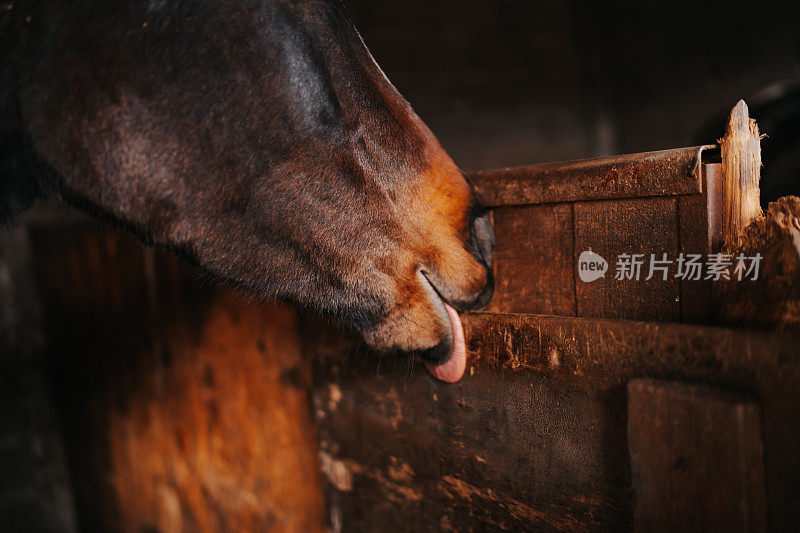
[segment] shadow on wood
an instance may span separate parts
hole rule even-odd
[[[237,295],[211,289],[172,259],[144,250],[128,238],[82,223],[40,226],[33,233],[39,280],[47,313],[47,325],[51,363],[76,492],[80,528],[87,530],[153,531],[321,531],[324,522],[314,434],[309,408],[309,370],[301,355],[294,311],[284,306],[250,304]]]

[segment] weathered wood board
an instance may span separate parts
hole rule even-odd
[[[641,378],[664,379],[709,385],[720,391],[760,401],[770,527],[780,531],[800,525],[800,458],[797,453],[800,431],[800,338],[797,334],[737,331],[708,327],[536,315],[476,313],[464,315],[470,358],[466,377],[457,386],[438,383],[421,371],[411,373],[403,361],[378,361],[339,331],[310,330],[307,351],[316,358],[314,399],[331,524],[345,531],[372,531],[390,525],[398,531],[556,530],[629,530],[635,526],[635,497],[628,446],[628,382]],[[703,484],[707,479],[700,475],[685,482]]]
[[[583,201],[591,201],[643,197],[669,196],[702,193],[704,187],[699,167],[702,163],[702,152],[714,146],[701,146],[573,161],[549,163],[512,168],[504,168],[482,171],[474,175],[476,190],[484,205],[492,207]]]
[[[46,313],[46,325],[52,373],[72,476],[81,531],[321,531],[325,523],[314,430],[309,408],[310,366],[301,356],[295,313],[289,307],[257,305],[237,295],[209,288],[197,275],[167,256],[144,249],[125,235],[98,229],[94,222],[53,222],[33,228],[37,275]]]
[[[495,250],[495,295],[489,305],[490,310],[510,309],[515,312],[553,314],[571,316],[576,314],[574,263],[574,208],[571,203],[553,204],[495,208],[493,215],[497,243]]]
[[[705,146],[478,172],[473,177],[478,197],[493,210],[496,236],[495,266],[496,293],[487,310],[512,313],[538,313],[597,318],[621,318],[650,321],[740,325],[798,329],[800,322],[800,285],[796,271],[800,262],[799,215],[792,198],[781,199],[766,224],[759,205],[760,135],[754,120],[749,118],[746,104],[741,100],[734,108],[720,146]],[[750,252],[746,259],[765,251],[761,277],[741,279],[736,273],[738,253]],[[715,262],[728,263],[717,276],[712,269]],[[585,276],[593,270],[602,263],[602,273],[596,276]]]
[[[659,270],[649,271],[650,256],[675,262],[679,253],[709,255],[720,242],[718,198],[722,178],[717,150],[713,145],[591,160],[487,171],[474,176],[479,197],[492,208],[497,242],[495,256],[496,292],[488,310],[496,312],[545,313],[566,316],[613,318],[674,322],[710,322],[714,319],[710,282],[676,278],[674,267],[666,274]],[[581,253],[592,251],[606,261],[608,269],[602,277],[592,281],[583,280],[579,273]],[[635,275],[622,277],[615,268],[617,258],[623,254],[638,254],[643,263]]]
[[[613,202],[588,202],[575,204],[575,249],[580,253],[585,250],[591,250],[610,261],[620,254],[640,254],[644,259],[653,254],[660,259],[663,253],[672,258],[677,257],[678,243],[676,199],[667,197],[644,199],[630,199]],[[658,273],[648,280],[647,266],[642,265],[640,277],[616,279],[613,272],[592,282],[585,282],[576,277],[577,316],[590,317],[633,318],[642,320],[680,322],[681,311],[678,280],[671,276],[664,277]]]
[[[652,380],[637,379],[628,384],[628,437],[635,502],[634,509],[634,528],[639,531],[729,531],[758,532],[767,530],[763,442],[761,432],[760,406],[757,400],[719,391],[707,386]]]

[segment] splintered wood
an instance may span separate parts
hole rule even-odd
[[[492,208],[496,237],[495,264],[495,295],[487,310],[494,312],[551,314],[592,318],[620,318],[646,321],[800,327],[800,276],[794,266],[797,261],[790,251],[792,220],[797,220],[792,197],[779,200],[765,222],[760,206],[760,133],[743,100],[734,107],[721,146],[704,146],[594,159],[482,171],[473,176],[480,199]],[[589,252],[604,269],[590,280],[581,275],[581,257]],[[705,270],[695,275],[678,276],[678,264],[691,258]],[[735,271],[746,261],[760,261],[760,272],[750,271],[755,279],[743,279]],[[639,260],[638,271],[621,272],[618,259]],[[646,268],[657,260],[674,267],[664,275]],[[727,265],[723,274],[710,277],[708,267],[715,261]],[[748,229],[752,226],[772,229],[768,232]]]
[[[749,326],[756,326],[783,329],[800,329],[800,197],[784,197],[770,204],[765,217],[759,217],[746,228],[739,240],[739,246],[732,251],[736,254],[743,254],[750,257],[759,256],[761,265],[758,279],[745,283],[729,280],[720,285],[718,293],[720,318],[724,323]]]
[[[646,267],[635,277],[619,277],[615,271],[615,259],[621,255],[647,260],[652,256],[676,261],[679,254],[709,256],[721,242],[720,202],[722,175],[717,146],[700,146],[638,154],[481,172],[473,177],[482,202],[493,207],[496,239],[495,262],[496,292],[488,309],[497,312],[543,313],[592,318],[620,318],[669,322],[709,322],[713,319],[710,281],[703,279],[682,279],[675,276],[649,276]],[[579,270],[580,256],[591,251],[608,269],[590,282],[582,278]]]
[[[723,189],[723,231],[725,246],[730,247],[737,246],[743,231],[751,222],[761,215],[759,182],[761,165],[760,144],[761,137],[755,120],[750,118],[748,108],[744,101],[740,100],[731,112],[727,132],[720,142],[724,178]]]

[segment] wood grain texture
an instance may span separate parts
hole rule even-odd
[[[467,376],[457,385],[438,384],[423,372],[411,372],[407,361],[376,360],[340,332],[308,329],[307,351],[316,356],[315,398],[321,457],[332,524],[347,531],[373,531],[391,525],[396,531],[473,530],[630,530],[634,525],[632,484],[628,457],[626,383],[637,378],[669,379],[711,384],[720,389],[761,398],[771,525],[780,529],[800,523],[800,491],[794,481],[800,476],[800,465],[794,444],[800,437],[800,339],[794,334],[736,331],[705,327],[537,315],[474,313],[463,315],[469,353]]]
[[[545,313],[564,315],[698,323],[712,323],[717,316],[712,285],[708,280],[683,280],[675,277],[678,254],[701,254],[701,264],[706,261],[709,253],[720,250],[722,239],[722,166],[716,146],[703,146],[604,158],[513,168],[487,170],[476,175],[476,186],[479,194],[493,209],[497,240],[496,293],[487,310],[497,312]],[[587,249],[596,252],[611,264],[604,277],[592,282],[582,282],[579,273],[579,256]],[[620,254],[642,254],[640,279],[616,279],[615,262]],[[666,255],[671,267],[666,279],[658,270],[649,281],[650,253],[660,260]],[[567,278],[567,269],[572,272],[571,283]],[[566,260],[571,248],[573,258]]]
[[[635,529],[639,531],[767,531],[766,504],[760,408],[758,401],[722,392],[709,387],[672,382],[637,379],[628,384],[628,438],[634,491],[636,495],[634,518]]]
[[[707,199],[704,195],[685,195],[677,198],[677,211],[679,231],[679,252],[687,256],[691,254],[700,254],[705,258],[711,252],[708,222]],[[681,321],[687,323],[711,323],[714,316],[714,308],[712,302],[713,289],[711,280],[679,279]]]
[[[754,220],[762,215],[760,204],[760,192],[759,188],[761,161],[760,141],[761,137],[755,120],[750,118],[748,108],[744,101],[740,100],[731,112],[726,133],[720,141],[724,179],[723,194],[723,236],[725,244],[730,248],[738,246],[740,238],[746,227]]]
[[[678,282],[670,275],[664,281],[660,272],[655,272],[651,280],[647,280],[651,253],[660,259],[665,252],[670,259],[676,259],[678,246],[676,199],[668,197],[580,203],[575,204],[575,244],[576,264],[579,253],[590,250],[602,256],[610,265],[604,277],[591,282],[581,282],[576,271],[577,316],[662,321],[680,321],[680,315]],[[615,265],[620,254],[643,254],[640,279],[616,279]]]
[[[294,312],[285,307],[256,305],[226,292],[203,287],[193,274],[170,259],[144,250],[127,237],[96,229],[96,225],[67,225],[36,228],[34,246],[46,315],[52,368],[76,494],[80,529],[95,531],[317,531],[323,528],[323,509],[312,420],[309,414],[309,367],[301,356]]]
[[[800,458],[796,452],[796,444],[800,438],[800,338],[796,333],[737,330],[698,326],[544,316],[474,313],[464,318],[471,366],[475,368],[474,375],[502,370],[503,379],[511,373],[532,374],[549,378],[558,390],[582,390],[592,395],[623,386],[630,380],[643,377],[702,383],[760,398],[763,409],[762,415],[766,470],[769,526],[776,530],[796,529],[800,524],[800,486],[795,482],[800,476]]]
[[[555,203],[655,196],[665,196],[700,193],[702,189],[701,178],[698,170],[702,151],[713,146],[693,147],[592,159],[488,170],[471,175],[478,196],[483,204],[490,207],[549,203]]]
[[[369,532],[387,528],[393,531],[524,531],[529,530],[576,531],[629,528],[630,518],[626,489],[624,395],[618,390],[595,395],[553,387],[551,383],[517,372],[475,371],[459,385],[443,386],[423,372],[410,375],[403,361],[374,361],[354,345],[348,345],[339,332],[315,335],[318,340],[310,349],[318,357],[315,396],[321,459],[333,529],[354,532]]]
[[[685,254],[699,254],[705,258],[711,253],[720,251],[722,243],[721,227],[722,215],[721,207],[722,183],[721,164],[703,164],[703,173],[704,193],[700,195],[686,195],[677,197],[677,205],[679,252]],[[714,287],[710,280],[679,279],[680,297],[681,321],[687,323],[713,323],[717,318],[717,304],[714,298]]]
[[[496,238],[495,253],[495,292],[489,310],[500,312],[542,313],[571,316],[575,316],[575,292],[573,272],[573,221],[571,204],[554,204],[550,205],[498,208],[494,210],[494,222]]]

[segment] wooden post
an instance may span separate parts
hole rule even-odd
[[[54,221],[33,228],[32,239],[38,283],[44,304],[53,378],[75,490],[79,527],[88,531],[265,531],[312,532],[325,530],[324,507],[317,461],[317,448],[309,406],[310,364],[300,356],[300,335],[293,310],[283,305],[261,305],[227,292],[200,286],[192,279],[198,276],[160,253],[146,252],[126,237],[96,230],[94,223]]]
[[[761,406],[755,401],[703,386],[643,379],[638,379],[628,383],[628,436],[633,486],[635,494],[634,529],[640,531],[710,530],[717,531],[766,531],[766,504],[760,412]]]
[[[743,231],[752,221],[761,216],[759,183],[761,162],[760,149],[760,134],[755,120],[749,118],[748,106],[741,99],[733,109],[730,116],[726,134],[720,141],[724,177],[723,188],[723,239],[725,247],[730,248],[737,246]]]

